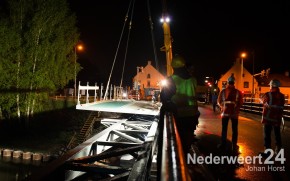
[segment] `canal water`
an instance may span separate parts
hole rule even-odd
[[[21,181],[23,180],[30,175],[34,173],[39,169],[42,167],[46,166],[51,161],[35,160],[31,159],[27,160],[22,158],[4,157],[1,153],[0,155],[0,181]],[[133,122],[137,124],[139,123],[139,121],[143,122],[144,120],[149,121],[153,121],[154,116],[136,115],[131,115],[127,114],[119,117],[118,118],[119,119],[126,119]],[[94,131],[96,131],[95,135],[96,134],[101,131],[103,127],[101,126]],[[114,114],[110,114],[112,115],[107,117],[113,117],[117,118]]]
[[[22,160],[24,159],[18,158],[17,159],[10,157],[4,157],[0,156],[0,181],[20,181],[24,179],[33,172],[45,165],[42,161]]]

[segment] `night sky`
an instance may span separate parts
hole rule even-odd
[[[173,39],[173,54],[180,54],[195,66],[195,73],[200,83],[204,81],[204,77],[211,76],[217,79],[231,67],[242,51],[248,52],[248,56],[244,61],[244,65],[248,71],[252,72],[254,62],[255,74],[263,69],[271,68],[271,73],[283,73],[290,70],[288,57],[290,35],[290,7],[288,1],[261,1],[261,3],[250,1],[209,1],[167,0],[167,10],[172,20],[170,25],[171,35]],[[130,0],[94,1],[69,0],[72,10],[76,13],[81,40],[85,47],[85,51],[80,53],[78,61],[84,68],[77,77],[83,82],[90,82],[107,83],[116,52],[126,14]],[[132,26],[127,52],[123,84],[130,86],[132,78],[136,73],[136,66],[146,66],[148,59],[155,65],[152,40],[148,17],[147,0],[136,0],[133,14],[129,14],[128,21],[133,17]],[[163,45],[163,30],[159,20],[162,14],[162,0],[150,0],[151,15],[153,23],[153,32],[160,71],[165,74],[165,54],[159,50]],[[121,42],[112,76],[111,83],[120,85],[122,69],[124,61],[128,31],[128,25],[126,25],[123,38]]]

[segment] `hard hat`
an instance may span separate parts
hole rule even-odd
[[[230,82],[235,82],[235,78],[232,76],[230,76],[227,81]]]
[[[177,55],[172,59],[171,66],[174,68],[180,68],[185,66],[185,61],[183,57],[179,55]]]
[[[269,85],[272,87],[280,87],[281,84],[279,80],[274,79],[270,81]]]

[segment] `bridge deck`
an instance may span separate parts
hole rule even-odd
[[[81,110],[100,111],[105,112],[124,113],[132,114],[151,115],[158,115],[159,113],[160,103],[153,103],[149,101],[145,101],[125,100],[111,100],[107,101],[100,101],[91,103],[83,104],[78,104],[75,108]]]

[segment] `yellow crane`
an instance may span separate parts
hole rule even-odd
[[[172,40],[170,32],[170,24],[169,26],[170,19],[167,12],[166,1],[167,0],[163,0],[163,11],[161,21],[163,23],[164,41],[164,45],[161,49],[161,51],[165,51],[166,57],[166,64],[167,76],[169,76],[173,74],[173,70],[171,66],[172,58]]]

